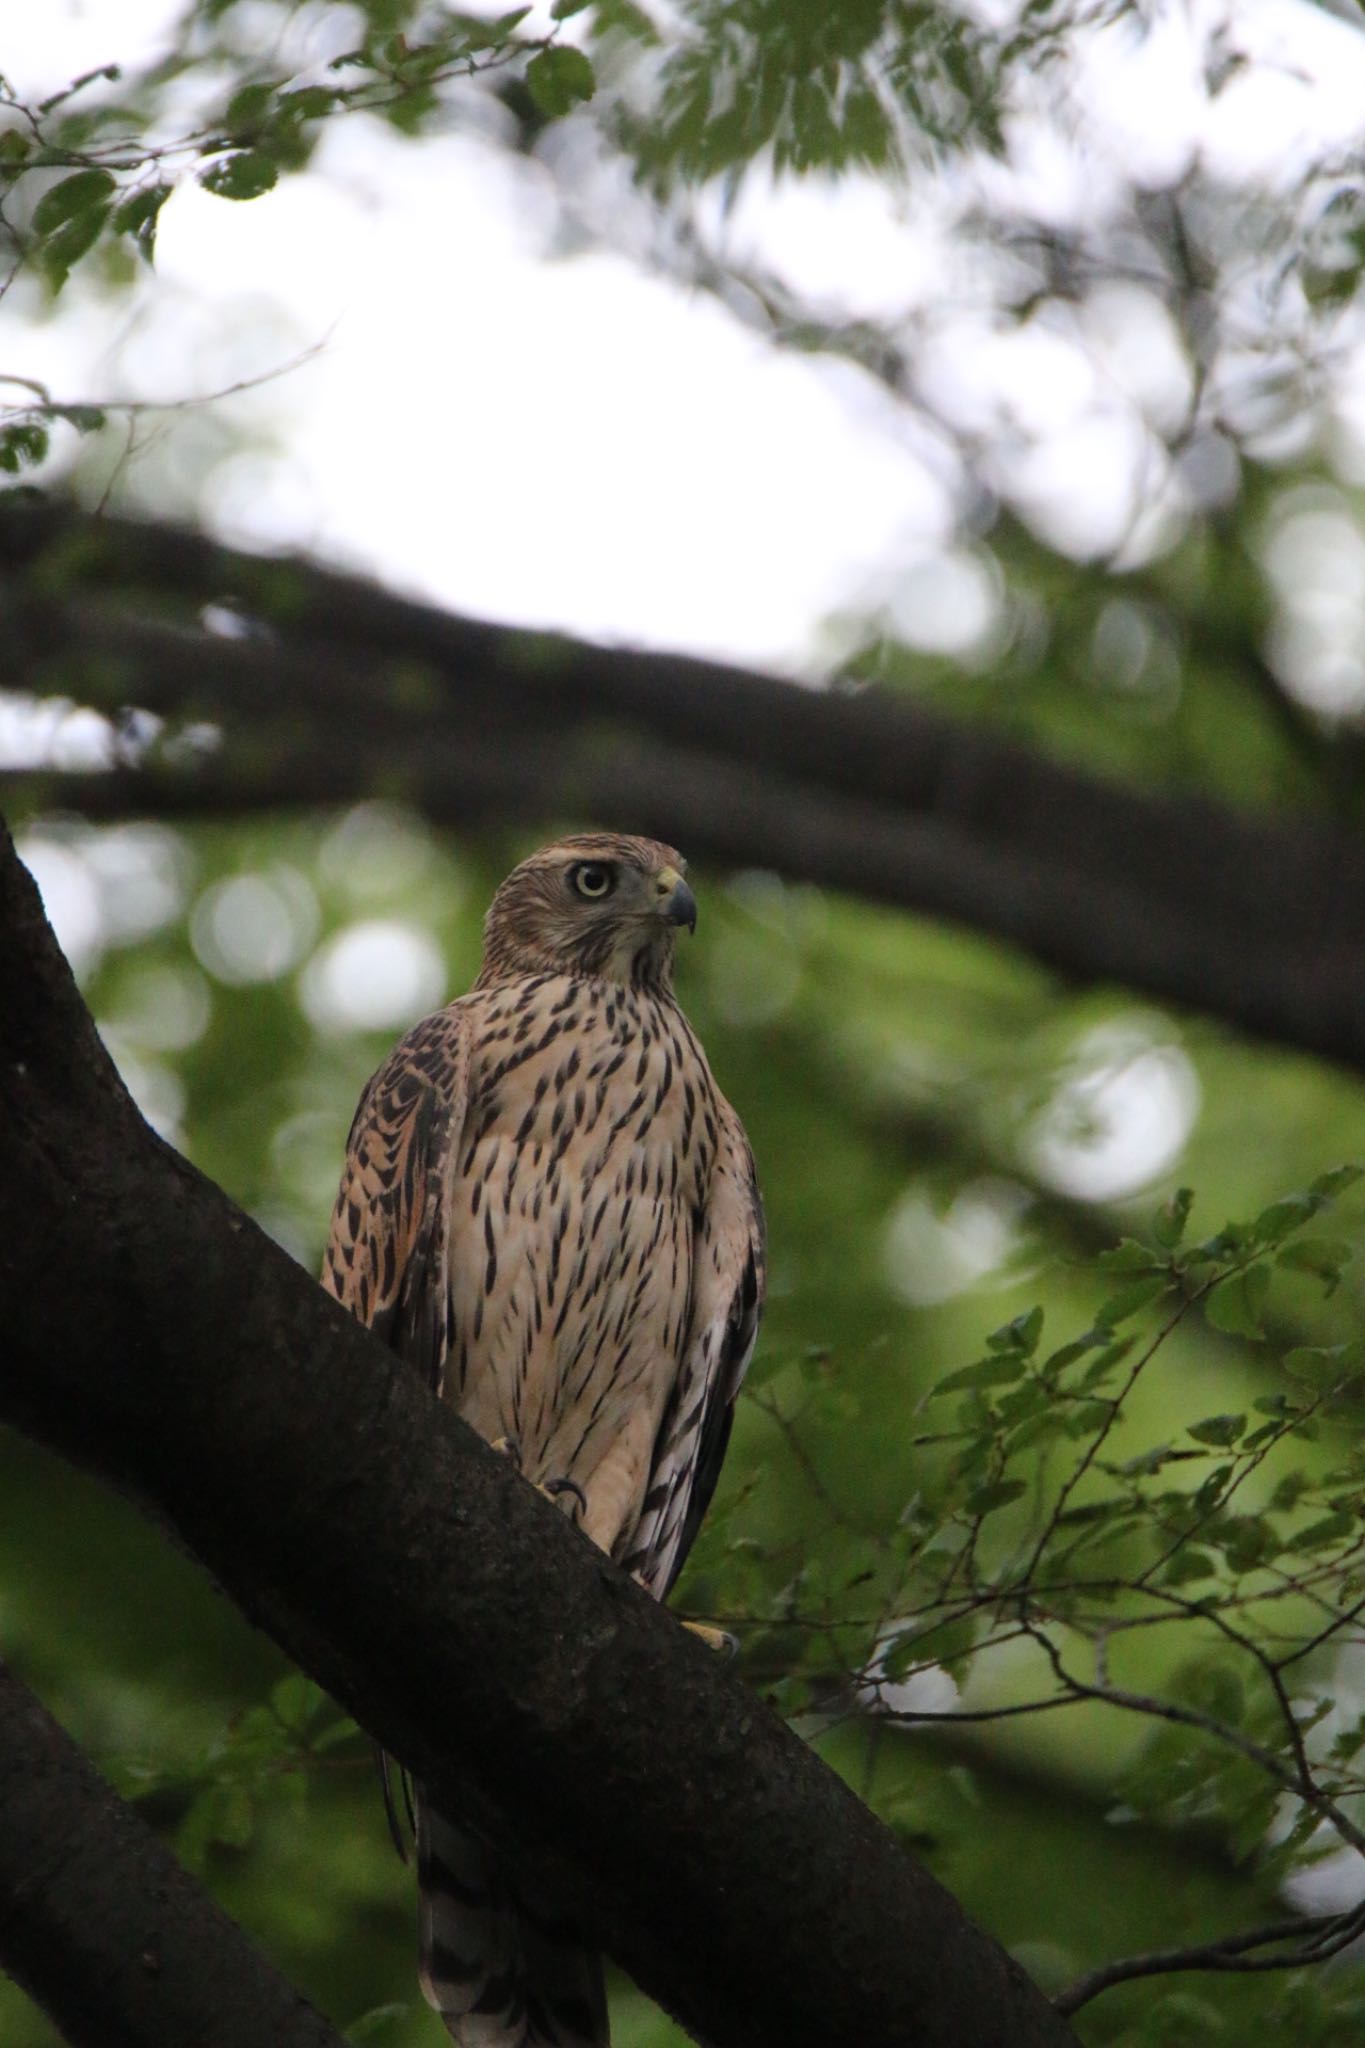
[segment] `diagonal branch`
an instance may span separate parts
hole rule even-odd
[[[155,1511],[236,1602],[399,1758],[554,1892],[571,1890],[584,1921],[650,1993],[717,2048],[824,2048],[831,2042],[875,2041],[887,2048],[1059,2048],[1074,2037],[1030,1982],[812,1752],[496,1456],[139,1118],[102,1048],[9,839],[0,837],[0,1290],[6,1305],[0,1416],[88,1465]]]
[[[187,2048],[236,2048],[269,2041],[273,2048],[342,2048],[341,2036],[270,1967],[236,1924],[207,1896],[132,1809],[122,1802],[26,1687],[0,1664],[0,1961],[77,2048]]]

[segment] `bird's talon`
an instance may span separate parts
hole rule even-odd
[[[713,1625],[698,1621],[684,1620],[682,1626],[702,1641],[709,1649],[728,1660],[737,1654],[739,1647],[738,1638],[729,1632]]]
[[[510,1459],[518,1471],[521,1467],[521,1446],[518,1438],[509,1434],[490,1441],[490,1447],[493,1451]]]
[[[573,1479],[566,1477],[557,1477],[544,1482],[537,1489],[546,1498],[556,1503],[566,1494],[572,1494],[577,1502],[577,1516],[585,1515],[587,1507],[586,1496],[581,1486]]]

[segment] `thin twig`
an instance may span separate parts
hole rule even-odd
[[[1076,1980],[1053,2000],[1058,2011],[1069,2017],[1103,1991],[1119,1983],[1143,1977],[1189,1971],[1216,1971],[1227,1972],[1290,1968],[1321,1959],[1321,1944],[1305,1942],[1304,1937],[1319,1933],[1330,1933],[1357,1916],[1336,1914],[1274,1923],[1213,1943],[1134,1956],[1103,1965]],[[1251,1949],[1298,1938],[1300,1946],[1277,1956],[1256,1958],[1245,1953]]]

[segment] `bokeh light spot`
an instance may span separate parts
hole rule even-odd
[[[266,872],[242,875],[215,883],[198,898],[191,920],[191,940],[200,962],[217,980],[237,986],[276,980],[296,965],[314,943],[320,919],[316,899],[309,883],[297,870],[279,865]]]
[[[337,933],[308,964],[301,979],[300,997],[310,1021],[321,1031],[375,1030],[410,1024],[440,1003],[446,984],[446,966],[441,950],[429,932],[404,922],[377,919],[358,922]]]

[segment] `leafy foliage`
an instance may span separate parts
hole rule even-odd
[[[117,64],[89,73],[38,106],[26,104],[0,76],[0,165],[0,217],[15,246],[17,262],[40,272],[55,295],[74,267],[107,235],[128,240],[146,263],[154,261],[157,218],[177,179],[190,173],[218,197],[243,202],[264,196],[284,174],[307,167],[326,121],[356,111],[378,113],[404,132],[417,133],[438,111],[440,89],[451,81],[506,67],[521,68],[529,92],[547,119],[593,97],[593,65],[581,50],[520,32],[530,8],[517,8],[491,19],[448,9],[377,6],[362,40],[300,78],[235,70],[228,95],[208,119],[169,142],[150,142],[140,134],[160,91],[182,70],[210,62],[214,41],[188,35],[189,56],[161,65],[119,97],[98,88],[127,84]],[[224,30],[232,8],[207,5],[192,13],[200,29]]]
[[[1356,1930],[1355,1910],[1299,1912],[1332,1875],[1348,1901],[1361,1850],[1362,1310],[1359,1195],[1321,1161],[1365,1149],[1358,1084],[1103,990],[1075,991],[984,942],[749,875],[710,884],[683,994],[760,1155],[775,1241],[774,1294],[727,1472],[679,1603],[741,1633],[745,1673],[800,1723],[1041,1979],[1058,1991],[1134,1951],[1205,1947],[1293,1921],[1294,1932],[1217,1960],[1330,1952]],[[1194,162],[1137,177],[1105,151],[1081,89],[1096,37],[1134,32],[1131,8],[1031,5],[1008,15],[884,4],[558,2],[542,35],[524,9],[489,17],[403,0],[319,12],[197,0],[167,56],[136,77],[110,63],[38,105],[0,87],[0,236],[7,274],[119,287],[154,263],[161,210],[183,180],[244,206],[313,164],[332,123],[365,112],[414,140],[493,105],[530,152],[551,123],[578,118],[627,162],[664,223],[667,260],[784,347],[840,361],[891,395],[952,486],[958,528],[877,614],[839,622],[851,682],[875,678],[1103,771],[1264,809],[1360,810],[1359,743],[1348,694],[1313,696],[1303,637],[1347,616],[1360,526],[1359,457],[1341,453],[1335,379],[1350,352],[1365,251],[1357,167],[1325,148],[1277,183],[1233,182]],[[457,988],[474,972],[481,904],[519,846],[491,832],[453,848],[389,803],[348,813],[180,831],[37,820],[28,846],[53,888],[99,908],[79,966],[109,1042],[157,1124],[312,1265],[353,1102],[406,1016],[336,1005],[336,961],[377,927]],[[358,2040],[431,2041],[412,1989],[408,1883],[389,1850],[362,1742],[119,1508],[15,1442],[0,1447],[5,1652],[37,1680],[112,1773]],[[818,302],[726,243],[724,199],[771,173],[878,181],[940,237],[922,294],[876,319]],[[1139,452],[1126,526],[1059,536],[1027,486],[1045,439],[1026,408],[956,402],[942,361],[980,333],[1095,375]],[[1082,2038],[1133,2047],[1278,2032],[1311,2048],[1360,2038],[1359,1972],[1298,1969],[1123,1983],[1081,2010]],[[1184,1073],[1194,1101],[1169,1154],[1100,1195],[1076,1174],[1121,1123],[1115,1074],[1154,1058]],[[0,417],[0,472],[28,488],[107,415],[19,381]],[[1037,137],[1078,151],[1105,204],[1071,213],[995,180]],[[947,567],[984,594],[981,631],[936,648],[923,631],[922,598]],[[1175,365],[1165,396],[1104,340],[1118,303],[1126,327]],[[622,1990],[623,2040],[647,2048],[677,2037]],[[51,2041],[26,2008],[0,1998],[0,2033],[18,2048]],[[1244,58],[1208,49],[1209,95],[1233,91]],[[221,938],[245,903],[259,943],[235,956]],[[1342,570],[1304,593],[1305,561]],[[1245,1217],[1198,1237],[1194,1218]]]

